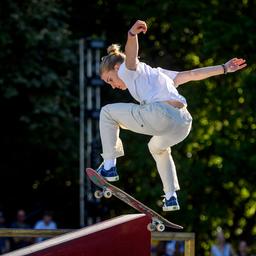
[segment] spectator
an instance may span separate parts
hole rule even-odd
[[[246,241],[242,240],[239,242],[238,251],[238,256],[250,256],[249,253],[249,249]]]
[[[11,224],[11,228],[18,229],[29,229],[30,227],[30,225],[26,223],[26,213],[23,209],[19,209],[17,213],[16,221]],[[15,238],[11,239],[11,247],[13,250],[21,248],[29,245],[32,243],[32,239],[31,238],[23,237],[13,237]]]
[[[6,253],[10,251],[10,242],[8,238],[4,237],[0,237],[0,254]],[[4,215],[3,212],[0,211],[0,228],[6,228]]]
[[[52,217],[53,219],[52,213],[50,212],[45,212],[43,216],[42,220],[38,221],[35,225],[34,229],[57,229],[57,225],[56,224],[53,220]],[[44,238],[40,237],[36,239],[36,242],[41,242],[47,239],[48,238]]]
[[[182,241],[176,241],[175,240],[167,242],[166,247],[166,255],[169,256],[180,256],[184,255],[184,242]]]
[[[219,228],[217,231],[216,242],[216,244],[212,245],[211,250],[211,256],[235,256],[234,250],[230,244],[226,242],[223,231]]]
[[[159,241],[155,249],[156,249],[155,254],[153,255],[160,256],[166,256],[165,251],[165,242],[163,241]]]

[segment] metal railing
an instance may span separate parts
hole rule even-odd
[[[61,235],[76,230],[70,229],[58,229],[54,230],[36,229],[20,229],[4,228],[0,228],[0,237],[53,237]]]

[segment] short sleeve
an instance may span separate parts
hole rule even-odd
[[[174,80],[179,72],[178,71],[174,71],[160,68],[161,67],[156,68],[161,72],[163,73],[173,80]]]
[[[122,63],[120,66],[120,67],[118,71],[118,75],[124,82],[129,84],[133,82],[134,82],[135,79],[139,76],[140,72],[140,63],[138,63],[137,68],[136,70],[131,70],[127,69],[125,63]]]

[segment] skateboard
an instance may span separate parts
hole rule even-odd
[[[86,173],[91,181],[100,188],[102,189],[100,190],[96,190],[94,194],[95,198],[101,198],[104,196],[105,198],[109,198],[113,195],[127,204],[142,213],[143,213],[148,216],[151,220],[151,222],[147,225],[147,229],[150,231],[154,231],[156,230],[160,232],[164,231],[166,227],[170,227],[176,229],[183,229],[183,227],[169,221],[156,212],[139,201],[127,193],[115,186],[107,182],[106,179],[101,176],[94,170],[90,168],[86,168]]]

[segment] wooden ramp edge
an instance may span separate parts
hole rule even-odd
[[[146,227],[150,220],[143,214],[130,214],[121,216],[105,221],[62,235],[47,240],[43,242],[26,247],[3,255],[8,256],[23,256],[27,255],[34,256],[70,256],[68,255],[77,256],[79,255],[84,256],[121,256],[150,255],[150,240],[151,236]]]

